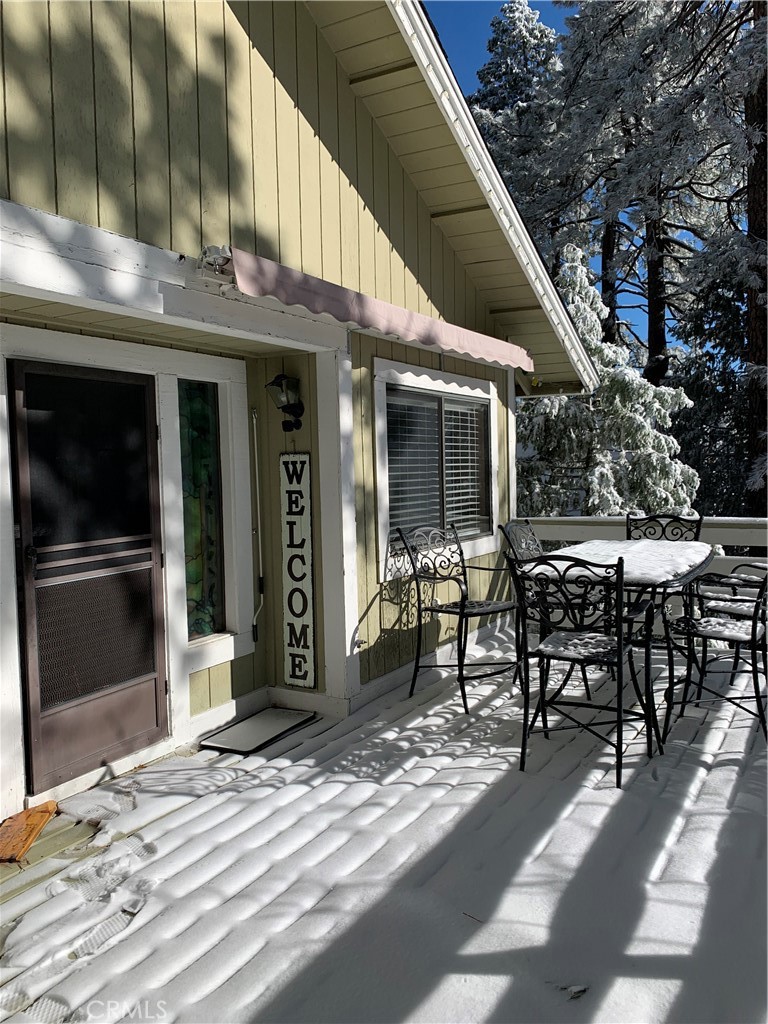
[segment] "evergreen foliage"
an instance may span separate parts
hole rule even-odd
[[[629,362],[628,348],[604,342],[600,323],[607,312],[589,278],[582,251],[570,243],[565,246],[556,283],[585,347],[598,369],[602,383],[592,397],[543,396],[518,401],[518,513],[525,516],[575,514],[604,515],[661,510],[684,514],[692,512],[691,503],[699,481],[696,472],[678,460],[679,443],[658,427],[669,428],[672,415],[692,405],[680,388],[654,387]]]
[[[490,149],[554,276],[570,243],[580,246],[599,281],[602,301],[601,336],[610,353],[611,370],[594,354],[604,376],[598,401],[604,417],[617,408],[611,392],[634,366],[650,385],[682,385],[695,405],[661,397],[659,409],[646,408],[647,432],[630,440],[635,474],[644,464],[660,486],[656,496],[679,499],[665,508],[679,507],[695,476],[681,478],[669,424],[682,442],[682,457],[702,474],[699,507],[713,514],[765,514],[765,151],[766,5],[758,0],[559,0],[570,12],[567,35],[558,39],[524,0],[509,0],[491,24],[490,59],[478,75],[482,85],[469,102]],[[594,453],[585,457],[591,474],[584,511],[639,503],[629,469],[612,451],[610,473]],[[582,410],[567,411],[567,399],[549,398],[546,407],[567,432],[587,426]],[[670,477],[660,485],[662,451]],[[665,509],[649,503],[652,491],[639,504],[656,511]],[[553,461],[561,456],[547,435]],[[560,472],[552,461],[550,479]]]

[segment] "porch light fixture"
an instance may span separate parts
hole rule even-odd
[[[283,431],[288,432],[300,429],[302,425],[301,419],[305,411],[304,405],[300,398],[299,383],[298,379],[279,373],[272,381],[266,384],[266,389],[276,408],[282,412],[285,418],[282,424]]]

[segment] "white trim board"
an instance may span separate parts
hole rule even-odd
[[[341,326],[311,319],[284,308],[276,309],[222,297],[222,279],[201,281],[196,257],[168,250],[6,200],[0,200],[0,290],[55,302],[69,303],[118,315],[134,316],[148,321],[219,334],[225,337],[305,351],[322,351],[346,346],[346,332]]]

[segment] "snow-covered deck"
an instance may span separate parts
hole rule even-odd
[[[5,951],[0,1006],[13,1021],[413,1022],[748,1022],[765,1020],[766,930],[765,744],[755,721],[727,704],[707,711],[693,709],[673,727],[664,756],[646,760],[643,740],[630,732],[623,792],[614,788],[613,751],[582,731],[532,737],[527,773],[518,772],[522,701],[503,676],[469,687],[471,715],[463,715],[455,680],[435,682],[425,681],[410,701],[405,687],[369,705],[341,724],[317,723],[262,755],[212,757],[210,753],[169,759],[64,802],[70,813],[103,822],[90,856],[63,855],[58,872],[14,896],[3,906]]]

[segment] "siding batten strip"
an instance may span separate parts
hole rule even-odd
[[[202,245],[201,222],[200,150],[198,93],[195,79],[197,68],[196,15],[195,5],[173,0],[165,5],[167,37],[167,59],[168,93],[170,100],[169,135],[171,238],[170,248],[191,256],[198,256]]]

